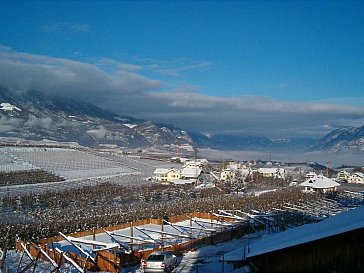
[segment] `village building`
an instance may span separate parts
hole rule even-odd
[[[357,172],[353,174],[348,177],[347,182],[349,183],[353,183],[364,184],[364,174],[360,172]]]
[[[286,175],[286,171],[282,168],[278,167],[279,168],[259,168],[258,171],[259,175],[264,176],[262,177],[273,178],[280,178],[284,179]]]
[[[346,171],[341,171],[337,173],[336,180],[336,181],[340,182],[338,181],[344,181],[348,182],[349,178],[352,175]]]
[[[170,181],[174,179],[178,179],[182,176],[180,176],[180,171],[172,168],[169,169],[165,168],[157,168],[154,172],[154,179],[160,182],[172,182]]]
[[[311,171],[309,172],[305,175],[306,179],[307,180],[311,179],[317,176],[318,175],[314,172]]]
[[[183,167],[180,173],[180,178],[183,179],[188,179],[197,180],[201,174],[202,173],[202,169],[200,167],[194,166],[186,166],[188,167]]]
[[[206,159],[197,159],[195,160],[190,160],[185,162],[181,170],[177,170],[173,168],[157,168],[154,172],[154,180],[161,182],[167,182],[177,184],[195,183],[199,178],[201,174],[204,167],[207,166],[208,162]]]
[[[209,160],[203,159],[196,159],[192,160],[189,160],[184,163],[183,168],[192,167],[194,167],[203,168],[207,166],[209,162],[207,161]]]
[[[322,175],[317,175],[312,178],[309,179],[300,184],[299,185],[305,189],[302,190],[306,191],[313,192],[320,192],[324,193],[330,191],[336,191],[338,186],[340,186],[340,184],[331,179],[330,179],[326,177],[321,174]]]
[[[236,175],[235,171],[229,168],[227,168],[223,170],[220,174],[220,180],[222,181],[226,181],[234,179],[236,176]]]
[[[240,162],[229,162],[227,166],[221,171],[220,175],[220,179],[221,181],[225,181],[232,180],[236,178],[244,177],[252,173],[252,170],[250,166],[247,166]]]

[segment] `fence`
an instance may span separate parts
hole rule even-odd
[[[86,259],[75,253],[70,252],[64,253],[58,252],[52,247],[54,243],[65,239],[61,235],[53,237],[38,240],[37,243],[30,242],[25,245],[30,254],[34,257],[38,257],[45,260],[45,256],[40,251],[40,247],[52,259],[59,265],[65,261],[64,254],[71,258],[76,264],[82,268],[92,271],[120,272],[121,267],[138,263],[142,259],[147,258],[149,254],[157,250],[166,250],[176,252],[185,252],[199,247],[205,245],[214,244],[226,241],[243,236],[249,231],[249,226],[243,222],[239,225],[229,226],[221,231],[216,233],[195,238],[179,243],[173,244],[167,247],[159,246],[152,249],[136,251],[132,251],[130,254],[118,251],[97,251],[94,258],[94,262]],[[98,234],[107,231],[111,232],[117,230],[131,228],[134,226],[140,226],[150,224],[163,225],[163,219],[146,219],[129,223],[125,223],[110,227],[104,228],[96,228],[91,230],[70,234],[68,235],[75,238],[79,238]],[[213,221],[222,219],[209,213],[194,212],[194,213],[175,216],[168,219],[170,223],[175,223],[180,222],[194,218],[199,218]],[[24,251],[22,245],[23,241],[18,241],[15,248],[19,251]],[[227,218],[223,220],[227,222],[232,222],[232,219]]]

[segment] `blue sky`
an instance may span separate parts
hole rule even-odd
[[[30,89],[29,82],[16,83],[16,75],[28,73],[33,85],[47,92],[57,91],[62,93],[61,86],[68,86],[75,96],[88,99],[112,110],[142,118],[152,118],[158,121],[174,123],[187,129],[209,132],[233,132],[245,134],[272,135],[322,135],[332,129],[345,125],[358,125],[364,123],[364,1],[358,1],[272,1],[219,1],[215,2],[207,1],[141,1],[125,2],[97,1],[63,2],[1,1],[0,6],[0,43],[2,47],[3,69],[8,75],[0,83],[12,89]],[[87,85],[87,77],[109,79],[113,84],[105,84],[96,91]],[[61,76],[70,72],[85,81],[62,81]],[[45,74],[60,86],[55,87],[41,81],[48,79]],[[38,75],[31,68],[31,64],[42,70]],[[292,127],[297,123],[303,125],[300,129]],[[220,114],[216,116],[212,115],[218,109]],[[263,128],[256,128],[257,121]],[[140,106],[139,100],[143,100],[145,104]],[[69,87],[72,83],[80,87]],[[239,122],[242,116],[247,117]],[[55,69],[49,67],[50,62]]]

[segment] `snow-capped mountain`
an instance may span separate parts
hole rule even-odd
[[[222,150],[261,150],[270,151],[274,150],[287,151],[306,151],[327,150],[340,152],[345,151],[364,152],[364,126],[339,129],[335,130],[313,144],[316,140],[305,138],[293,138],[271,139],[266,137],[231,135],[216,135],[206,136],[200,133],[187,132],[172,125],[161,124],[150,121],[141,120],[104,110],[92,104],[61,97],[47,96],[38,92],[16,93],[0,87],[0,137],[13,137],[31,140],[41,140],[45,139],[63,142],[77,142],[81,145],[94,147],[100,144],[114,144],[122,147],[135,148],[190,144],[201,148],[210,148]]]
[[[354,127],[342,128],[335,130],[331,132],[321,139],[314,145],[310,149],[311,151],[318,150],[328,150],[338,152],[350,151],[351,152],[364,152],[364,126],[359,127]]]
[[[63,142],[77,142],[82,145],[87,146],[95,146],[99,144],[115,144],[122,147],[134,148],[139,147],[156,147],[178,143],[183,144],[191,142],[191,139],[186,132],[170,125],[170,129],[163,125],[159,125],[155,123],[117,114],[112,112],[106,111],[94,105],[62,97],[49,96],[33,91],[25,93],[15,93],[0,87],[0,136],[5,137],[15,137],[33,140],[39,140],[46,139]]]

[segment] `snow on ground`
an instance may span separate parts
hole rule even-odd
[[[182,255],[177,257],[177,267],[172,271],[175,273],[219,273],[223,272],[226,273],[244,273],[248,272],[246,268],[242,268],[234,269],[231,263],[226,262],[222,262],[225,258],[226,254],[230,252],[245,246],[249,243],[252,243],[260,239],[264,235],[264,231],[259,233],[247,235],[241,238],[218,244],[205,246],[200,248],[195,251],[191,251]],[[138,265],[134,267],[129,267],[122,270],[123,273],[141,273],[142,271]]]
[[[125,126],[132,129],[133,128],[139,125],[135,124],[132,124],[126,123],[122,125],[124,125]]]
[[[0,105],[0,109],[6,111],[12,111],[14,110],[21,111],[21,109],[9,103],[1,103]]]
[[[3,268],[5,273],[6,268],[10,269],[9,270],[9,273],[12,273],[17,272],[17,268],[21,269],[25,267],[31,262],[29,258],[28,258],[25,254],[23,258],[21,258],[22,255],[14,250],[12,250],[7,252],[5,263]],[[52,269],[54,269],[50,262],[43,261],[39,262],[38,262],[34,272],[38,273],[42,273],[51,272]],[[69,264],[64,263],[61,267],[59,271],[59,272],[64,273],[80,273]],[[19,264],[20,260],[21,262],[19,267]],[[29,270],[26,272],[30,272]],[[0,271],[1,273],[1,268]]]
[[[52,172],[68,179],[78,179],[96,177],[111,175],[117,175],[137,172],[133,169],[129,168],[121,163],[110,160],[85,152],[73,149],[55,148],[30,148],[24,147],[20,148],[6,147],[5,148],[1,148],[2,152],[6,153],[13,158],[27,162],[33,166]]]
[[[255,191],[253,192],[254,196],[259,196],[266,193],[271,192],[273,192],[277,190],[278,189],[270,189],[272,190],[257,191]]]
[[[175,273],[192,273],[196,272],[203,273],[218,273],[222,272],[227,273],[243,273],[247,272],[244,268],[234,269],[231,263],[223,262],[221,261],[229,259],[227,253],[245,246],[261,238],[265,233],[263,232],[247,235],[241,238],[218,244],[205,246],[181,255],[177,257],[177,267],[172,271]],[[12,250],[8,252],[8,253],[5,265],[9,267],[9,272],[16,272],[17,267],[22,254]],[[42,262],[37,265],[35,272],[40,273],[50,272],[53,269],[49,262]],[[143,273],[138,264],[132,267],[123,268],[121,272],[124,273]],[[62,273],[73,273],[78,271],[68,264],[63,264],[60,271]],[[23,258],[22,267],[23,267],[30,262],[28,258]],[[161,228],[156,225],[145,225],[151,228]],[[101,240],[101,237],[96,237],[97,240]],[[181,224],[185,224],[189,221],[185,221]]]
[[[162,227],[160,225],[152,224],[146,224],[133,229],[133,233],[131,233],[131,227],[113,231],[115,233],[134,237],[145,241],[134,240],[134,243],[139,245],[133,247],[134,250],[157,248],[160,245],[152,239],[162,242],[161,234],[153,231],[161,231]],[[192,237],[199,238],[210,234],[210,231],[198,230],[197,228],[202,228],[201,225],[208,229],[222,230],[222,228],[227,228],[226,226],[214,225],[218,221],[212,221],[212,223],[198,222],[198,224],[193,221],[192,223],[192,227],[197,229],[192,230]],[[175,228],[169,225],[164,225],[163,229],[165,233],[184,235],[185,236],[191,232],[190,225],[190,220],[174,223],[177,227]],[[165,245],[175,244],[189,241],[189,238],[177,237],[166,234],[163,237]],[[54,246],[64,251],[71,251],[76,253],[80,253],[75,247],[65,240],[54,243]],[[108,244],[113,243],[113,241],[110,236],[105,233],[100,233],[95,235],[95,241]],[[92,254],[92,246],[86,244],[76,243],[79,245],[89,253]],[[130,238],[123,238],[118,236],[114,236],[118,241],[127,244],[130,242]],[[93,235],[82,237],[78,239],[93,240]],[[193,218],[197,221],[208,221],[205,219]],[[184,233],[176,231],[176,228],[182,230]],[[146,229],[144,232],[137,229],[138,228]]]

